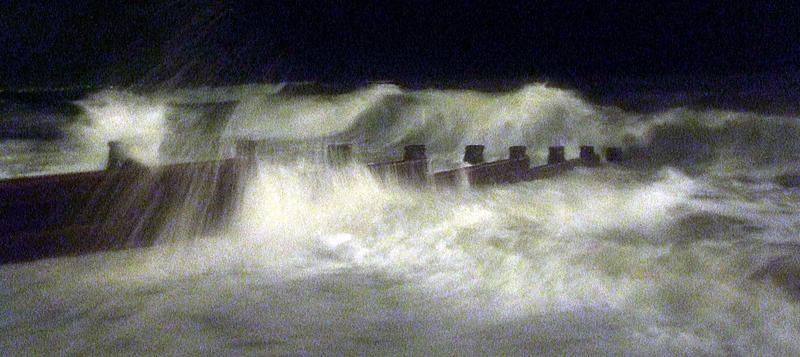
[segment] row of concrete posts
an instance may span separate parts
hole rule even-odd
[[[599,166],[603,161],[592,146],[580,146],[578,159],[566,159],[564,146],[552,146],[548,148],[547,164],[531,167],[526,146],[510,146],[508,158],[487,163],[484,157],[485,145],[466,145],[463,160],[469,166],[430,174],[425,145],[406,145],[404,149],[403,157],[399,160],[366,164],[369,170],[382,179],[414,183],[432,183],[438,185],[456,185],[463,183],[478,185],[511,183],[546,178],[578,166]],[[353,162],[353,146],[349,144],[332,144],[327,147],[327,161],[334,166],[341,166]],[[622,148],[617,147],[607,147],[604,151],[606,162],[619,162],[623,160]],[[237,144],[237,153],[245,155],[254,155],[259,144],[255,141],[247,141]]]

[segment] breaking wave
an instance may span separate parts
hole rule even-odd
[[[797,170],[798,122],[795,117],[681,108],[646,114],[593,104],[575,92],[538,84],[503,93],[456,90],[406,90],[394,85],[382,84],[346,93],[300,93],[273,87],[163,94],[102,93],[84,108],[92,120],[80,122],[69,140],[82,140],[99,148],[112,138],[140,146],[141,160],[170,160],[203,149],[203,155],[229,155],[231,139],[265,138],[275,142],[352,142],[363,157],[398,156],[404,144],[426,144],[435,169],[458,166],[466,144],[486,144],[488,160],[506,156],[508,145],[527,145],[534,162],[543,163],[549,144],[567,145],[569,157],[579,145],[624,146],[632,153],[630,165],[576,170],[555,179],[499,187],[422,189],[381,182],[358,164],[332,170],[309,159],[263,160],[245,189],[230,228],[207,236],[170,240],[151,248],[0,267],[2,346],[29,353],[137,351],[143,353],[375,353],[444,354],[528,352],[542,354],[799,354],[798,334],[797,265],[800,249],[800,194],[772,182],[775,175]],[[226,102],[223,112],[214,112],[215,105],[183,106],[187,102]],[[54,333],[25,337],[40,329]],[[226,114],[220,123],[209,112]],[[167,325],[167,335],[156,330]]]
[[[93,148],[91,157],[101,164],[107,140],[126,140],[131,147],[131,154],[144,162],[156,163],[171,151],[191,151],[184,139],[194,133],[229,138],[249,137],[285,141],[321,140],[353,143],[364,153],[398,155],[404,144],[427,144],[435,168],[458,165],[464,145],[485,144],[488,159],[504,157],[508,146],[526,144],[535,162],[543,162],[549,145],[565,145],[568,155],[574,155],[578,145],[623,146],[646,158],[649,165],[676,165],[695,169],[714,166],[715,170],[734,172],[788,165],[793,166],[800,152],[798,117],[707,109],[703,110],[678,107],[655,113],[638,113],[592,103],[575,91],[534,84],[513,91],[496,93],[465,90],[407,90],[391,84],[380,84],[344,93],[297,93],[285,85],[255,85],[137,94],[116,90],[97,93],[80,102],[84,119],[60,126],[72,145]],[[229,102],[234,106],[222,114],[208,115],[209,109]],[[32,132],[46,126],[52,130],[52,119],[26,129]],[[191,108],[202,102],[206,109]],[[212,116],[217,123],[210,124]]]
[[[738,168],[760,167],[796,161],[799,143],[797,139],[800,129],[797,118],[709,109],[705,110],[677,108],[658,113],[642,114],[590,103],[575,92],[539,84],[527,86],[516,91],[505,93],[433,90],[407,91],[393,85],[377,85],[356,92],[329,96],[287,96],[273,95],[248,97],[231,115],[230,135],[279,139],[327,138],[331,140],[353,142],[367,152],[391,151],[397,153],[403,145],[413,143],[427,144],[435,163],[450,164],[458,161],[464,146],[470,144],[483,144],[487,146],[487,155],[492,158],[504,157],[508,146],[528,144],[531,154],[541,162],[546,156],[548,145],[566,145],[568,152],[582,145],[635,147],[646,152],[649,160],[660,164],[689,165],[716,163]]]

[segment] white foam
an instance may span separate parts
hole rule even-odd
[[[80,102],[87,114],[89,121],[89,125],[76,128],[85,139],[90,141],[99,151],[104,153],[107,143],[111,141],[121,141],[125,143],[129,155],[134,159],[147,164],[156,164],[160,162],[159,149],[167,131],[167,125],[164,119],[168,108],[165,102],[146,98],[126,91],[108,91],[95,94],[88,99]]]
[[[500,187],[438,191],[381,183],[360,166],[332,170],[303,161],[291,164],[263,163],[247,186],[233,228],[216,236],[174,242],[147,249],[0,267],[0,324],[7,333],[0,338],[0,347],[12,347],[21,354],[98,353],[141,349],[163,354],[188,353],[428,354],[462,352],[510,353],[522,350],[568,354],[799,354],[799,330],[797,302],[776,285],[747,279],[762,259],[759,249],[773,237],[798,238],[796,197],[761,186],[731,183],[724,175],[690,175],[680,169],[665,167],[652,172],[607,168],[575,171],[553,179]],[[647,144],[654,127],[685,124],[691,134],[729,128],[737,139],[736,125],[756,120],[748,114],[680,111],[642,116],[589,104],[573,92],[537,85],[504,95],[462,91],[402,91],[398,88],[376,88],[335,97],[259,95],[239,111],[230,129],[234,133],[299,138],[341,134],[392,147],[411,142],[426,143],[437,161],[457,161],[464,143],[489,144],[489,157],[499,157],[509,144],[527,143],[540,158],[549,142],[611,144],[626,140]],[[109,106],[96,108],[102,140],[138,133],[159,137],[158,101],[126,97],[117,108],[110,94]],[[130,123],[141,115],[153,120],[152,130]],[[737,219],[764,230],[736,231]]]

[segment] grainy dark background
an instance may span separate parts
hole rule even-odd
[[[299,1],[229,2],[201,0],[108,2],[74,0],[28,1],[5,1],[0,4],[0,89],[67,85],[212,84],[260,81],[314,81],[334,83],[359,83],[372,80],[392,80],[408,83],[492,81],[550,78],[569,81],[610,76],[661,78],[691,78],[796,71],[800,62],[800,10],[797,5],[766,2],[710,2],[690,1],[639,3],[616,1],[567,2],[419,1],[380,1],[346,2]]]

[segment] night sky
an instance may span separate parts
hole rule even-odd
[[[585,4],[560,2],[407,2],[221,2],[207,1],[129,2],[51,1],[3,1],[0,10],[0,87],[73,85],[210,84],[262,81],[307,80],[334,83],[356,83],[373,80],[391,80],[409,83],[540,78],[587,78],[601,76],[711,76],[796,70],[800,61],[800,9],[793,6],[758,2],[718,5],[693,1],[631,5],[621,1],[592,1]]]

